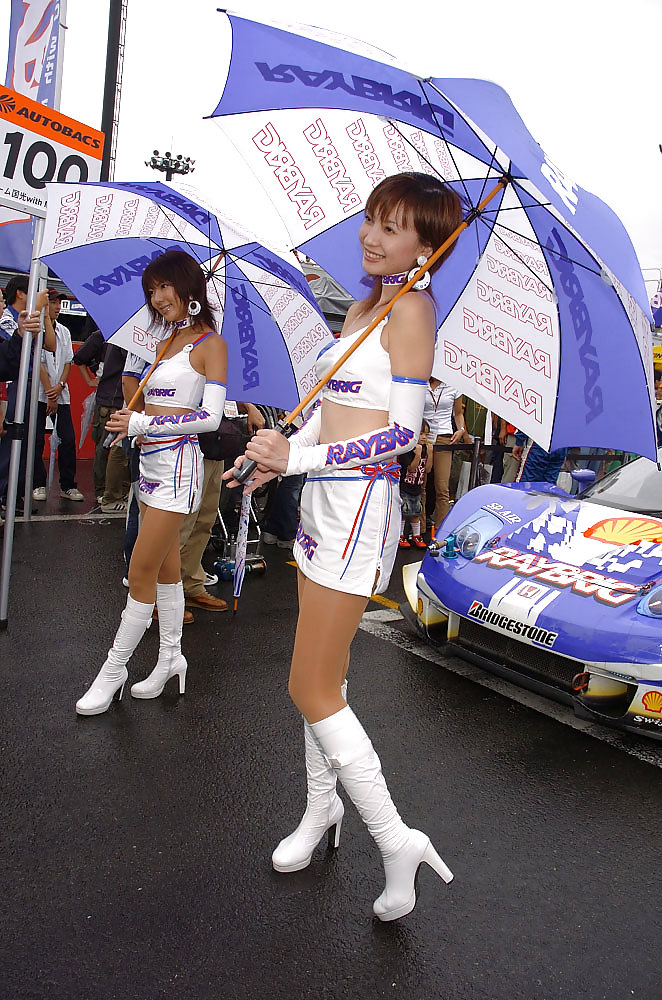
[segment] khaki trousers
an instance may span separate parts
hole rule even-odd
[[[204,458],[204,474],[201,505],[197,511],[186,516],[180,528],[180,541],[181,575],[185,597],[193,596],[204,592],[205,571],[200,563],[207,545],[217,515],[221,486],[221,479],[224,468],[223,462]]]
[[[431,479],[434,485],[435,505],[433,518],[436,529],[447,513],[450,507],[449,496],[449,485],[452,457],[454,453],[450,451],[433,451],[433,466],[431,471],[428,475],[422,489],[422,510],[426,511],[426,492]],[[451,435],[438,435],[434,444],[450,444]]]

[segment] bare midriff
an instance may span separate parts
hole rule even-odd
[[[383,410],[368,409],[340,404],[329,400],[323,400],[321,406],[320,444],[348,440],[363,436],[385,426],[388,422],[388,413]]]

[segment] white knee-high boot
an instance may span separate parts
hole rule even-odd
[[[272,854],[272,865],[275,870],[281,872],[292,872],[301,870],[310,864],[314,850],[325,833],[329,831],[329,846],[338,847],[345,807],[336,792],[336,773],[330,766],[309,723],[304,719],[305,760],[307,783],[307,800],[306,809],[300,823],[294,832],[280,842]],[[343,698],[347,699],[347,682],[340,687]]]
[[[157,584],[157,600],[159,632],[159,654],[156,666],[147,678],[131,686],[131,696],[140,699],[152,699],[161,695],[168,680],[178,674],[180,695],[184,693],[187,662],[181,651],[181,641],[185,601],[182,581],[175,584]]]
[[[359,720],[348,706],[328,718],[315,723],[311,727],[329,761],[376,842],[382,855],[386,882],[384,890],[373,905],[373,912],[383,921],[394,920],[409,913],[416,905],[415,877],[421,862],[427,862],[445,882],[451,882],[453,875],[434,849],[427,835],[407,827],[400,817],[388,791],[379,759]]]
[[[81,715],[94,715],[103,713],[108,709],[113,698],[118,690],[120,699],[128,676],[126,665],[145,632],[151,623],[154,604],[139,603],[129,595],[114,642],[100,671],[85,695],[76,704],[76,712]]]

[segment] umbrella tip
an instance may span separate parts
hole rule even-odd
[[[233,610],[233,614],[234,616],[237,612],[238,606],[238,599],[236,598],[234,599]]]

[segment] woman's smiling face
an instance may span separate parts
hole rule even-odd
[[[186,318],[187,314],[187,306],[178,296],[173,285],[168,281],[158,281],[150,289],[150,299],[152,307],[168,322],[178,322]]]
[[[410,270],[415,264],[418,256],[423,255],[429,257],[433,248],[423,244],[416,230],[406,222],[402,212],[396,209],[385,218],[378,214],[371,215],[366,213],[358,235],[363,251],[363,267],[368,274],[378,275],[397,274]]]

